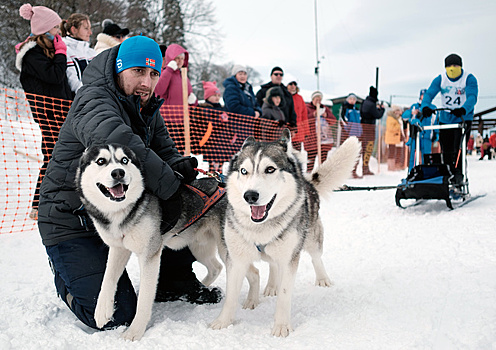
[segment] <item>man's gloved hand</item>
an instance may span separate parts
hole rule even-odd
[[[434,112],[434,110],[427,106],[422,109],[422,114],[424,118],[426,118],[431,117]]]
[[[172,170],[181,175],[182,179],[180,180],[185,183],[189,183],[196,179],[198,171],[194,169],[198,167],[198,162],[196,158],[187,156],[189,157],[184,157],[177,161],[171,165]]]
[[[461,108],[457,108],[451,111],[452,114],[459,118],[460,118],[464,115],[466,114],[466,110],[462,107]]]
[[[178,66],[176,61],[174,60],[172,60],[166,65],[171,68],[175,71],[178,69]]]
[[[62,54],[66,55],[67,51],[67,47],[63,40],[62,40],[61,36],[57,34],[57,35],[54,36],[53,43],[55,51],[55,54]]]

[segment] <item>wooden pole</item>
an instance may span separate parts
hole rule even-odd
[[[36,156],[28,154],[25,152],[21,150],[15,148],[13,149],[16,154],[19,154],[31,160],[35,161],[39,163],[43,163],[43,161],[36,157]]]
[[[321,163],[321,121],[319,113],[320,111],[320,104],[319,102],[316,106],[316,127],[317,147],[317,163],[319,167]]]
[[[377,152],[377,157],[378,167],[377,172],[379,175],[380,171],[381,163],[382,143],[382,124],[379,119],[378,129],[378,133]]]
[[[181,68],[182,83],[183,101],[183,108],[184,128],[185,144],[185,148],[184,155],[188,157],[191,153],[190,127],[189,113],[188,94],[188,87],[187,68],[183,67],[185,68]]]

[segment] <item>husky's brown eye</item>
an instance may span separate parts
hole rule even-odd
[[[101,166],[106,164],[106,159],[104,158],[100,158],[98,159],[97,159],[96,163]]]
[[[121,159],[121,163],[125,165],[129,163],[129,159],[127,157],[124,157]]]
[[[271,167],[267,167],[265,170],[266,175],[267,174],[271,174],[275,172],[276,169],[274,167],[270,166]]]

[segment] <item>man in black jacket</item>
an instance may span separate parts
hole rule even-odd
[[[374,173],[370,171],[369,166],[370,159],[374,148],[376,129],[376,120],[381,119],[385,110],[384,106],[378,105],[378,92],[375,87],[371,86],[369,90],[369,95],[361,106],[360,111],[362,128],[363,130],[361,143],[362,141],[363,167],[363,175],[374,175]]]
[[[181,183],[192,181],[196,176],[197,162],[195,158],[183,157],[178,151],[166,128],[158,109],[164,101],[156,98],[153,92],[160,75],[162,58],[159,46],[151,39],[141,36],[128,39],[118,46],[102,52],[88,66],[83,77],[83,85],[79,90],[61,130],[42,184],[39,211],[39,230],[55,276],[55,283],[58,294],[80,320],[91,328],[97,328],[93,316],[107,260],[108,249],[99,237],[86,213],[77,193],[74,179],[80,158],[85,149],[94,144],[118,143],[130,147],[141,160],[144,169],[146,189],[163,200],[171,202]],[[188,248],[177,252],[165,248],[162,255],[160,277],[157,289],[156,301],[185,300],[194,303],[217,303],[222,295],[218,289],[208,289],[197,280],[192,268],[194,258]],[[112,320],[104,328],[109,328],[130,323],[134,317],[137,299],[132,283],[125,271],[119,281],[115,297],[116,309]],[[182,174],[182,181],[176,174]]]
[[[296,126],[297,118],[294,106],[293,98],[291,94],[287,89],[287,88],[282,82],[283,76],[284,74],[282,68],[276,66],[272,69],[271,74],[271,82],[262,85],[256,96],[258,106],[262,108],[267,91],[271,88],[276,86],[280,87],[282,92],[281,100],[281,109],[285,116],[285,122],[291,126]]]

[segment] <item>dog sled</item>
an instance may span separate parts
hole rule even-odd
[[[469,184],[467,173],[466,151],[465,122],[458,124],[448,124],[427,126],[421,127],[416,125],[415,138],[416,142],[415,147],[415,161],[406,178],[401,181],[397,188],[395,199],[397,207],[405,208],[418,205],[425,200],[444,200],[448,208],[453,209],[474,199],[470,197]],[[441,153],[426,154],[421,157],[420,150],[420,131],[427,130],[439,130],[442,129],[461,129],[462,135],[460,144],[455,155],[449,155]],[[455,166],[461,162],[462,176],[455,174],[455,169],[444,160],[455,156]],[[415,203],[408,205],[402,205],[401,201],[407,199],[415,199]]]

